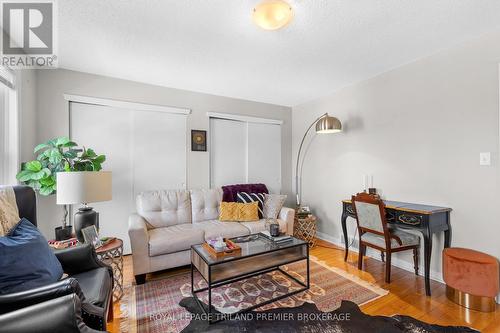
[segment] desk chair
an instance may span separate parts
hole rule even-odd
[[[352,196],[352,201],[356,216],[360,241],[358,261],[358,269],[362,270],[363,261],[363,257],[366,253],[366,246],[380,250],[385,256],[386,269],[385,278],[386,283],[390,283],[391,265],[391,257],[392,253],[408,250],[413,250],[414,266],[415,272],[418,276],[418,255],[420,244],[420,238],[413,234],[397,229],[390,228],[386,219],[385,205],[381,199],[366,193],[359,193],[355,196]]]

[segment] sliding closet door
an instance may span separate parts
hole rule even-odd
[[[128,219],[131,213],[135,212],[135,197],[140,191],[160,189],[175,189],[182,188],[186,182],[186,116],[161,112],[140,111],[72,102],[70,104],[71,138],[80,145],[93,148],[97,153],[106,155],[106,161],[103,165],[103,169],[112,171],[113,183],[112,194],[113,198],[110,202],[90,203],[100,215],[100,234],[104,236],[115,236],[124,240],[124,253],[130,253],[130,247],[128,233]]]
[[[271,193],[280,193],[281,187],[281,126],[277,124],[234,120],[215,118],[210,118],[210,134],[211,138],[210,153],[210,178],[212,187],[241,183],[265,183]]]
[[[281,126],[276,124],[258,123],[248,123],[248,183],[265,183],[271,193],[280,193],[281,187]]]
[[[133,140],[131,124],[133,115],[131,110],[117,109],[108,107],[76,103],[71,103],[71,139],[80,145],[94,149],[96,153],[106,155],[106,159],[102,169],[112,171],[112,202],[89,203],[99,214],[101,235],[118,237],[128,244],[128,237],[126,223],[134,202],[132,194],[133,173],[132,166],[132,156],[129,150]],[[74,205],[75,212],[81,205]]]
[[[138,111],[134,112],[133,131],[134,135],[132,150],[134,158],[133,162],[134,192],[134,197],[141,192],[149,190],[174,189],[181,189],[186,187],[186,115],[171,114],[160,112]]]
[[[210,123],[210,186],[213,188],[229,184],[246,183],[246,153],[246,123],[230,120],[211,118]]]

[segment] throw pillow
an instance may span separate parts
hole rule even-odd
[[[238,216],[239,214],[237,204],[236,202],[221,202],[219,212],[220,210],[219,216],[219,220],[229,222],[238,221]]]
[[[30,223],[27,219],[23,218],[18,223],[5,237],[0,237],[0,294],[7,294],[35,288],[55,282],[61,278],[63,271],[60,263],[48,245],[47,241],[36,227]]]
[[[287,197],[287,195],[272,194],[266,194],[265,197],[263,213],[264,213],[264,218],[271,218],[276,219],[278,216],[285,201]]]
[[[263,193],[256,193],[238,192],[237,195],[237,202],[246,203],[257,202],[258,204],[258,213],[259,219],[263,219],[263,209],[265,198],[265,194]]]
[[[18,223],[20,219],[14,191],[11,186],[0,186],[0,236],[4,236],[8,234],[11,229]]]
[[[242,222],[255,221],[259,220],[258,213],[258,202],[248,203],[250,204],[231,202],[221,202],[220,207],[220,211],[219,220],[223,222]]]
[[[238,221],[243,222],[257,221],[259,220],[258,211],[258,202],[253,202],[249,203],[237,203],[239,209],[238,210],[239,214],[238,215]]]

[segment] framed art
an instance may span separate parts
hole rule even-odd
[[[98,248],[102,246],[102,242],[99,238],[95,225],[91,225],[81,230],[84,238],[85,243],[90,243],[95,247],[93,248]]]
[[[191,150],[194,151],[207,151],[207,139],[206,135],[208,133],[204,130],[191,130]]]

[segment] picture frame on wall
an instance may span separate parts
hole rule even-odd
[[[207,131],[203,130],[191,130],[191,150],[194,151],[199,151],[206,152],[207,150]]]

